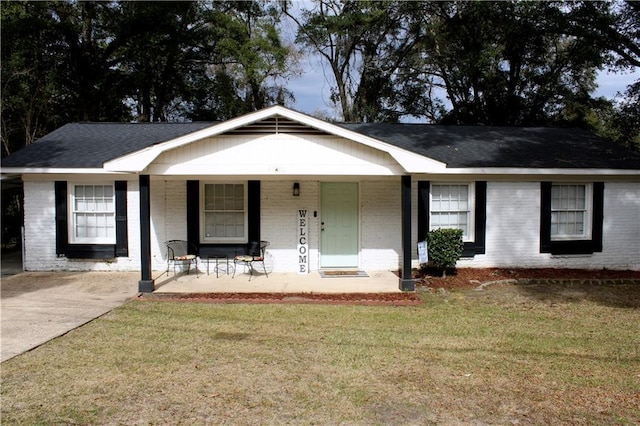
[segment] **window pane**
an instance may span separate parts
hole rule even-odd
[[[585,209],[586,207],[586,187],[584,186],[580,186],[576,188],[578,189],[576,196],[576,208],[579,209]]]
[[[223,203],[223,209],[226,210],[234,210],[236,205],[235,200],[235,199],[231,197],[226,197],[228,198],[224,198]]]
[[[460,197],[459,191],[459,187],[457,186],[449,186],[449,199],[452,200],[458,200]]]
[[[430,229],[445,228],[454,228],[461,229],[465,237],[469,236],[469,219],[470,215],[469,190],[469,185],[431,185],[431,202],[430,206],[431,214]]]
[[[468,200],[468,191],[469,189],[467,185],[462,185],[464,186],[458,186],[461,200]]]
[[[222,197],[214,197],[210,199],[210,202],[208,208],[211,210],[221,210],[222,208],[223,201]]]
[[[74,228],[73,233],[73,238],[101,240],[108,239],[113,240],[115,235],[115,211],[114,190],[112,185],[75,185],[73,193],[73,211],[72,215]]]
[[[584,212],[576,212],[576,222],[575,220],[576,226],[576,234],[584,234],[585,232],[585,217],[586,213]]]
[[[586,197],[587,185],[552,185],[551,216],[551,237],[582,237],[586,236],[587,204]]]
[[[245,184],[204,184],[204,206],[205,238],[214,239],[237,239],[246,237],[245,228],[245,201],[244,197],[245,189]]]

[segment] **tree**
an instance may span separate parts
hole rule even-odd
[[[74,121],[124,121],[132,119],[131,112],[121,100],[126,96],[122,71],[115,68],[112,56],[117,40],[113,39],[111,26],[116,12],[112,3],[94,2],[54,2],[52,8],[52,14],[57,23],[61,36],[60,65],[57,71],[64,102],[61,102],[65,116]]]
[[[283,45],[277,27],[281,13],[275,8],[256,1],[222,2],[217,9],[213,8],[207,12],[207,22],[215,24],[219,61],[209,64],[204,75],[194,76],[193,87],[196,95],[188,116],[195,119],[207,119],[214,120],[227,119],[248,112],[263,108],[274,103],[284,104],[294,99],[293,94],[285,88],[284,81],[295,72],[295,50],[290,46]]]
[[[608,53],[608,65],[619,68],[640,67],[640,2],[626,0],[624,1],[618,0],[611,2],[596,1],[598,2],[586,1],[576,2],[566,15],[563,31],[576,37],[587,40],[598,48]]]
[[[50,13],[51,3],[23,2],[7,2],[0,9],[2,20],[2,89],[1,110],[3,155],[7,155],[21,147],[29,144],[62,121],[56,114],[55,102],[60,93],[56,70],[59,64],[56,52],[59,48],[57,41],[60,35],[56,28],[56,24]]]
[[[137,121],[160,121],[194,119],[224,119],[271,104],[286,92],[282,84],[267,85],[285,74],[291,51],[282,45],[275,26],[278,19],[277,11],[258,1],[214,2],[190,2],[122,2],[117,5],[120,12],[114,35],[116,45],[117,67],[122,73],[128,86],[129,99],[135,108]]]
[[[595,110],[595,116],[593,122],[593,127],[598,134],[619,144],[640,152],[640,81],[628,86],[624,94],[619,94],[617,98],[613,101],[603,101],[599,108]]]
[[[202,17],[202,11],[195,1],[185,2],[123,2],[118,4],[117,20],[114,29],[114,57],[115,67],[120,70],[124,78],[127,96],[134,109],[136,121],[167,121],[171,118],[179,118],[180,101],[189,98],[188,77],[203,73],[206,63],[214,62],[215,40],[211,40],[211,33]]]
[[[407,114],[430,121],[457,124],[516,125],[545,125],[556,124],[588,126],[593,120],[593,109],[601,102],[592,98],[597,70],[605,66],[630,66],[638,62],[638,3],[578,2],[470,2],[460,1],[438,2],[365,2],[330,0],[316,0],[314,6],[296,14],[284,9],[298,27],[297,40],[309,50],[318,53],[329,66],[335,81],[332,98],[340,107],[345,121],[394,121]]]
[[[292,48],[282,45],[276,27],[280,15],[276,9],[261,1],[218,2],[213,0],[180,2],[80,2],[69,0],[46,2],[8,2],[1,7],[2,31],[2,155],[7,155],[66,122],[77,121],[178,121],[194,119],[218,120],[227,118],[277,102],[284,104],[294,98],[285,88],[284,83],[291,69]]]
[[[431,97],[415,103],[420,87],[435,87],[444,92],[451,107],[439,121],[456,124],[521,125],[547,125],[560,120],[564,108],[569,104],[588,100],[595,87],[595,71],[604,61],[605,52],[583,39],[568,36],[563,31],[565,17],[564,4],[546,2],[445,2],[424,10],[423,21],[429,33],[406,64],[407,73],[402,75],[398,87],[409,99],[402,105],[417,116],[426,116],[419,108],[433,101]]]
[[[109,20],[112,5],[105,3],[81,2],[9,2],[2,6],[2,131],[3,155],[7,155],[68,121],[120,121],[130,119],[130,113],[122,101],[123,93],[120,86],[121,77],[109,61],[109,32],[105,25]]]
[[[318,0],[312,9],[303,10],[298,17],[284,3],[284,11],[297,25],[297,42],[302,44],[308,51],[318,53],[329,65],[335,85],[332,91],[331,99],[340,109],[344,121],[379,121],[396,122],[403,113],[397,109],[393,99],[393,77],[398,67],[415,42],[409,35],[412,29],[408,24],[412,9],[410,3],[385,1]]]

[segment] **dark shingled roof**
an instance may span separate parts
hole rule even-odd
[[[577,129],[462,126],[450,126],[419,124],[365,124],[337,124],[342,127],[447,164],[449,168],[507,167],[514,168],[583,168],[640,170],[640,153],[629,151],[584,130]],[[2,167],[65,168],[101,168],[105,162],[159,143],[167,141],[213,125],[216,123],[197,122],[193,123],[78,123],[68,124],[43,137],[35,143],[2,160]]]
[[[611,169],[640,169],[640,153],[630,151],[581,129],[549,128],[488,127],[480,126],[453,126],[418,124],[365,124],[342,124],[345,128],[388,143],[421,155],[446,163],[449,168],[507,167],[522,168],[588,168]]]
[[[104,163],[113,159],[129,154],[147,147],[185,135],[210,126],[214,124],[209,122],[196,122],[194,123],[73,123],[67,124],[46,135],[42,138],[2,160],[2,167],[64,168],[102,168]]]

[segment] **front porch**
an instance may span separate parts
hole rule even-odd
[[[400,293],[398,286],[398,275],[390,271],[378,271],[368,272],[366,277],[347,277],[343,276],[327,278],[323,278],[318,271],[307,274],[285,273],[274,272],[268,276],[258,273],[249,279],[249,273],[238,272],[235,277],[225,273],[216,277],[216,272],[195,274],[193,269],[189,275],[183,272],[175,275],[171,272],[155,276],[155,294],[213,293]]]

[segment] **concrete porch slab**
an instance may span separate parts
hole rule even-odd
[[[183,293],[394,293],[399,292],[399,277],[391,271],[367,271],[368,277],[342,277],[322,278],[317,271],[304,275],[293,273],[271,273],[268,277],[263,274],[254,275],[249,281],[249,273],[238,273],[233,279],[231,275],[224,274],[216,278],[215,273],[195,275],[193,271],[189,274],[179,273],[174,276],[172,272],[155,277],[156,293],[168,294]]]

